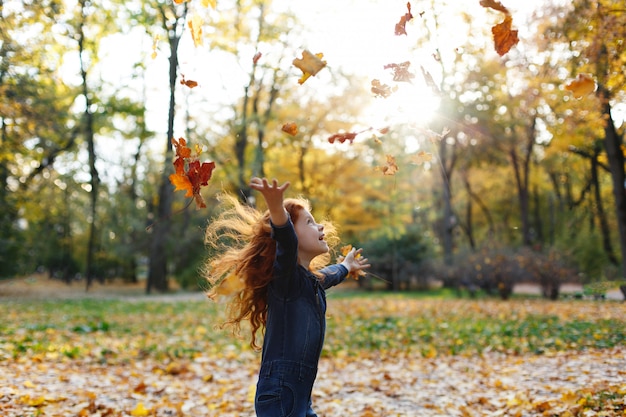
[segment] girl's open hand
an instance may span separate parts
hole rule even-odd
[[[370,267],[371,266],[368,262],[368,259],[361,256],[362,248],[356,249],[357,248],[352,248],[345,257],[341,263],[343,265],[349,270],[349,274],[357,276],[358,272]]]
[[[285,190],[289,187],[290,183],[286,182],[279,186],[277,179],[272,179],[271,185],[266,178],[253,177],[250,182],[250,187],[260,192],[263,196],[269,209],[272,222],[277,225],[282,225],[286,223],[288,217],[283,205],[283,198]]]

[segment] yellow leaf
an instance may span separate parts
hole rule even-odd
[[[596,90],[596,84],[593,78],[590,74],[578,74],[577,78],[568,83],[565,87],[565,89],[572,92],[575,98],[579,99],[589,94],[590,94]]]
[[[216,7],[217,0],[202,0],[202,4],[204,8],[211,6],[211,8],[215,9]]]
[[[195,47],[201,46],[203,44],[202,37],[202,29],[203,19],[198,14],[194,14],[188,23],[194,43]]]
[[[131,416],[136,417],[147,417],[149,414],[149,410],[145,408],[144,404],[140,401],[135,408],[130,412]]]
[[[35,384],[32,381],[28,380],[26,381],[24,381],[23,385],[25,386],[23,387],[30,388],[35,388]]]
[[[322,61],[323,55],[322,53],[313,54],[307,50],[302,51],[302,58],[295,58],[292,63],[304,73],[297,83],[302,84],[311,76],[314,76],[322,69],[326,66],[326,61]]]

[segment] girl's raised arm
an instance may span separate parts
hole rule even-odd
[[[288,220],[288,214],[283,205],[283,196],[285,191],[291,183],[287,182],[279,186],[277,180],[273,179],[271,185],[266,178],[253,177],[250,182],[250,187],[258,191],[263,195],[269,210],[271,220],[274,225],[279,227],[285,225]]]

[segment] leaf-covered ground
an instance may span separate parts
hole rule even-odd
[[[503,302],[494,300],[420,299],[394,295],[354,296],[334,296],[329,299],[328,335],[315,388],[315,408],[323,416],[626,416],[626,304],[617,302],[518,300]],[[0,298],[0,416],[252,416],[254,391],[259,355],[226,332],[215,328],[223,306],[198,297],[169,300],[165,298],[79,299],[49,301],[28,299],[14,300]]]

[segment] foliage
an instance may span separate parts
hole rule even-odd
[[[413,298],[397,295],[355,296],[343,297],[341,290],[329,294],[328,334],[321,362],[320,383],[315,387],[316,403],[330,413],[336,396],[355,392],[366,393],[369,407],[379,407],[376,392],[388,393],[389,403],[397,406],[414,398],[416,377],[422,390],[441,389],[440,384],[459,383],[457,392],[435,397],[455,402],[444,406],[433,401],[431,412],[447,414],[461,405],[468,410],[505,407],[533,414],[538,409],[557,411],[564,408],[581,413],[586,410],[623,406],[620,388],[604,378],[601,386],[580,382],[579,376],[614,375],[615,367],[602,374],[603,364],[620,357],[626,344],[626,305],[622,303],[584,301],[548,302],[541,300],[470,300]],[[223,317],[222,306],[200,298],[163,300],[150,296],[139,299],[27,300],[1,300],[0,314],[7,319],[0,323],[0,361],[4,371],[0,379],[10,390],[0,390],[0,396],[8,401],[0,402],[4,414],[20,411],[23,416],[42,412],[64,415],[102,411],[110,415],[139,414],[144,409],[158,415],[183,409],[214,415],[251,412],[258,355],[251,353],[248,343],[214,327]],[[546,377],[541,389],[556,392],[547,400],[529,399],[533,391],[524,384],[526,380],[536,385],[539,378]],[[363,398],[343,397],[342,410],[365,406]],[[572,381],[572,385],[562,385],[553,378],[557,368],[564,381]],[[487,404],[486,397],[499,398],[502,393],[504,403]],[[522,363],[528,365],[519,377],[515,372]],[[75,382],[93,378],[88,387]],[[464,390],[463,386],[480,386],[480,390]],[[352,415],[368,415],[362,410]],[[389,415],[377,408],[377,414]]]

